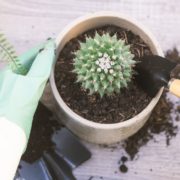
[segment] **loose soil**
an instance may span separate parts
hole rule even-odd
[[[119,167],[120,172],[125,173],[128,171],[128,167],[124,164],[127,162],[128,158],[126,156],[122,156],[120,161],[119,162],[120,166]]]
[[[54,144],[51,139],[54,132],[62,127],[61,126],[54,118],[53,115],[44,105],[40,103],[38,106],[38,107],[35,114],[32,126],[32,130],[30,136],[26,151],[22,157],[22,160],[24,160],[30,163],[34,162],[35,161],[41,157],[44,151],[51,149],[54,145]]]
[[[122,166],[121,164],[119,170],[123,173],[127,173],[128,169],[126,165],[122,164]]]
[[[162,132],[163,132],[166,138],[166,144],[169,145],[170,143],[171,138],[177,134],[177,126],[174,125],[173,120],[170,113],[173,107],[173,103],[166,98],[166,93],[163,93],[163,94],[159,102],[152,113],[151,117],[149,119],[143,128],[134,135],[126,140],[124,146],[125,151],[127,152],[130,157],[131,160],[133,160],[135,156],[139,151],[139,150],[142,146],[146,145],[149,140],[154,139],[155,134],[159,134]],[[177,116],[178,117],[179,117],[178,113]]]
[[[125,139],[124,145],[124,149],[128,155],[130,160],[134,160],[134,159],[139,151],[140,151],[141,147],[145,146],[150,140],[155,140],[155,138],[157,134],[162,134],[160,135],[165,136],[166,141],[166,145],[169,146],[172,138],[175,137],[178,131],[178,126],[176,126],[174,121],[180,121],[180,106],[178,105],[174,108],[172,102],[167,98],[167,94],[168,93],[164,92],[159,102],[154,109],[154,110],[152,114],[147,122],[140,131],[139,131],[134,135],[126,140]],[[174,50],[170,50],[166,53],[166,57],[170,59],[172,61],[178,63],[180,63],[180,55],[176,49],[172,49]],[[178,78],[179,77],[180,69],[178,72],[176,67],[175,70],[172,71],[171,76],[172,77]],[[127,157],[122,156],[119,161],[120,167],[120,172],[122,172],[122,167],[121,167],[124,162],[125,158],[127,161]],[[172,115],[171,117],[172,112],[175,117],[173,120]]]
[[[180,79],[180,58],[179,53],[175,47],[173,50],[169,50],[166,54],[166,57],[172,61],[173,62],[178,63],[178,64],[171,73],[171,77],[173,78],[177,78]]]
[[[74,56],[73,52],[77,51],[80,48],[79,41],[84,42],[86,36],[94,37],[96,31],[97,32],[102,35],[104,33],[108,33],[113,36],[116,32],[118,39],[125,39],[125,43],[131,45],[131,52],[135,55],[134,59],[138,61],[141,56],[153,54],[152,53],[149,48],[143,41],[140,37],[134,34],[130,31],[116,26],[111,25],[107,25],[100,28],[90,30],[69,41],[62,50],[60,54],[56,65],[55,72],[55,79],[58,90],[66,104],[76,113],[85,118],[96,122],[103,123],[115,123],[123,121],[133,117],[140,112],[147,106],[151,99],[151,98],[138,87],[133,78],[127,89],[122,89],[121,93],[110,96],[105,96],[102,98],[97,94],[92,95],[88,95],[88,91],[81,88],[81,84],[76,82],[76,74],[72,73],[73,67],[73,60]]]

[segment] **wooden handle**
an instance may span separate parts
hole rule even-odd
[[[171,81],[169,86],[169,90],[170,92],[178,97],[180,97],[180,80],[178,79],[174,79],[172,80]]]

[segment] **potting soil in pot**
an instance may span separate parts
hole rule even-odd
[[[128,119],[133,117],[142,111],[148,104],[152,99],[138,87],[133,78],[128,87],[121,90],[121,93],[110,96],[105,95],[102,99],[98,94],[88,95],[88,91],[82,88],[80,83],[76,83],[77,78],[75,73],[72,72],[73,68],[73,60],[74,56],[73,52],[77,51],[80,47],[79,41],[84,42],[87,35],[88,37],[94,37],[96,31],[101,35],[104,33],[108,33],[113,36],[116,32],[118,39],[122,39],[125,40],[125,43],[131,46],[130,51],[135,55],[134,60],[138,61],[141,56],[153,54],[149,48],[143,41],[140,37],[125,29],[112,25],[108,25],[99,28],[90,30],[69,41],[62,50],[60,54],[56,65],[55,72],[55,79],[58,90],[63,99],[70,108],[76,113],[85,118],[96,122],[103,123],[117,123]]]

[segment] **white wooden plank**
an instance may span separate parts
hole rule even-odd
[[[76,18],[87,13],[103,10],[110,10],[126,14],[136,19],[148,27],[153,33],[159,42],[163,49],[165,51],[175,46],[180,50],[180,1],[174,0],[169,1],[165,0],[98,0],[58,0],[54,1],[48,0],[0,0],[0,30],[4,31],[15,46],[19,54],[50,36],[55,37],[63,28],[63,27]],[[87,180],[89,177],[94,176],[93,180],[100,180],[102,176],[104,180],[133,180],[131,179],[140,180],[180,180],[180,133],[172,140],[171,145],[167,149],[163,138],[159,136],[159,143],[149,142],[147,146],[142,148],[139,154],[140,156],[138,160],[128,162],[127,165],[129,169],[128,173],[123,174],[118,171],[118,162],[122,154],[126,154],[125,153],[120,144],[112,153],[111,149],[103,148],[93,144],[85,143],[93,153],[92,159],[85,163],[74,171],[74,173],[78,180]]]

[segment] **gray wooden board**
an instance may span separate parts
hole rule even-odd
[[[136,19],[148,27],[156,37],[164,51],[173,48],[175,45],[180,51],[180,1],[176,0],[145,0],[94,0],[58,0],[54,1],[46,0],[0,0],[0,30],[4,32],[15,46],[19,54],[25,51],[29,48],[43,41],[48,37],[55,37],[63,28],[63,27],[76,18],[87,13],[103,10],[110,10],[126,14]],[[180,180],[180,132],[171,142],[170,146],[166,147],[164,136],[158,135],[157,138],[158,143],[151,141],[144,147],[140,150],[138,159],[133,161],[128,161],[127,165],[129,169],[128,173],[123,174],[118,171],[118,162],[121,156],[125,153],[121,145],[118,145],[116,149],[112,150],[111,148],[103,148],[97,145],[84,142],[84,143],[92,152],[92,158],[76,169],[74,173],[78,180],[88,180],[92,175],[94,180],[99,180],[103,178],[105,180],[133,180],[131,179],[140,180]],[[177,98],[171,96],[174,102],[180,104]]]

